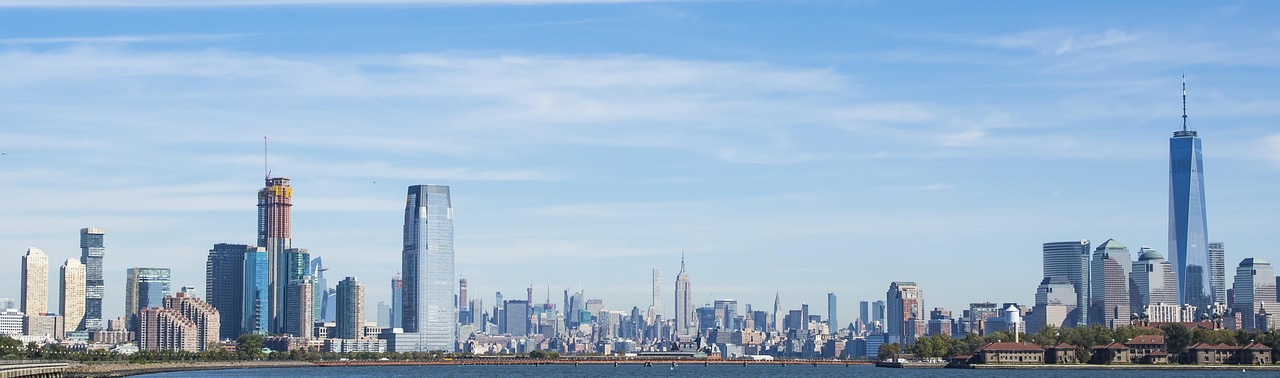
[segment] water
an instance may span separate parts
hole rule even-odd
[[[826,377],[915,377],[940,378],[961,377],[965,378],[984,377],[1040,378],[1129,377],[1211,378],[1215,377],[1266,376],[1276,376],[1277,371],[1249,371],[1243,374],[1239,369],[1204,371],[1180,370],[973,370],[951,369],[905,369],[877,368],[869,366],[790,365],[785,367],[760,365],[749,366],[731,365],[681,365],[672,370],[669,365],[649,367],[637,365],[623,365],[616,367],[609,365],[574,366],[570,365],[546,365],[542,366],[373,366],[351,367],[313,367],[176,372],[144,375],[149,378],[202,377],[228,378],[249,377],[296,377],[319,378],[346,377],[447,377],[470,378],[519,377],[587,377],[596,378],[604,376],[645,377],[681,377],[734,378],[799,376],[819,378]]]

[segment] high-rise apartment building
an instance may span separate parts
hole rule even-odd
[[[347,277],[337,284],[337,305],[336,334],[333,338],[346,339],[352,339],[363,337],[364,317],[364,286],[358,282],[357,277]]]
[[[404,282],[401,313],[404,333],[396,335],[391,344],[391,349],[396,352],[441,350],[452,351],[456,350],[457,329],[453,281],[454,277],[453,212],[449,187],[440,185],[415,185],[408,188],[405,215],[402,261],[402,271]]]
[[[314,317],[313,304],[315,284],[315,277],[311,275],[304,275],[290,281],[285,299],[286,304],[284,333],[306,339],[313,338]]]
[[[914,339],[907,336],[924,336],[906,328],[913,325],[908,322],[917,321],[923,324],[926,320],[922,292],[915,282],[892,282],[886,294],[887,314],[886,334],[888,343],[912,344]]]
[[[1072,327],[1088,325],[1088,315],[1087,304],[1091,302],[1089,297],[1091,272],[1090,263],[1090,240],[1079,240],[1075,241],[1053,242],[1043,243],[1043,278],[1061,277],[1072,284],[1077,297],[1075,301],[1078,305],[1068,316],[1065,324]]]
[[[1090,297],[1091,303],[1089,319],[1092,324],[1101,325],[1113,328],[1128,324],[1130,314],[1129,279],[1133,264],[1127,247],[1112,238],[1096,247],[1092,260]]]
[[[65,332],[73,332],[84,329],[86,285],[86,270],[84,265],[80,263],[79,259],[67,259],[60,269],[60,293],[59,312],[64,318]]]
[[[827,321],[830,334],[835,335],[841,327],[837,319],[837,296],[833,293],[829,292],[827,297],[828,301],[828,316]]]
[[[265,247],[257,247],[244,253],[241,316],[241,333],[270,334],[270,301],[271,293],[270,278],[271,274],[270,263],[270,254]]]
[[[188,320],[196,327],[195,340],[195,348],[199,351],[205,351],[210,350],[210,344],[219,342],[221,330],[221,320],[220,311],[211,304],[198,298],[190,296],[185,292],[179,292],[172,295],[166,295],[163,301],[165,309],[175,311]],[[184,333],[188,330],[184,327],[180,327]]]
[[[49,275],[48,268],[48,256],[37,248],[31,246],[23,257],[21,303],[21,311],[28,316],[36,316],[48,312],[48,279]]]
[[[1208,246],[1211,287],[1213,291],[1212,302],[1225,304],[1227,302],[1226,295],[1227,288],[1225,272],[1225,243],[1221,242],[1211,242]]]
[[[268,331],[277,332],[283,327],[284,295],[287,288],[289,272],[288,264],[284,261],[287,257],[285,253],[291,246],[291,222],[292,190],[289,177],[271,177],[267,174],[264,187],[258,193],[258,226],[257,245],[265,248],[268,254],[268,306],[266,314],[269,326]]]
[[[201,347],[199,326],[193,321],[182,315],[179,310],[162,307],[146,307],[135,313],[138,325],[138,348],[145,351],[154,351],[177,350],[193,352],[199,351]]]
[[[1233,286],[1234,296],[1234,310],[1241,315],[1243,329],[1250,330],[1269,330],[1276,324],[1269,324],[1261,323],[1260,315],[1264,312],[1269,315],[1270,322],[1275,323],[1274,319],[1280,312],[1280,306],[1275,301],[1277,294],[1275,271],[1269,262],[1259,258],[1245,258],[1237,268]]]
[[[1176,279],[1174,275],[1172,266],[1159,252],[1147,247],[1142,247],[1138,261],[1133,262],[1130,281],[1131,310],[1140,310],[1151,304],[1176,304]]]
[[[102,311],[102,303],[104,296],[103,258],[105,253],[105,246],[104,242],[105,230],[97,227],[89,227],[80,229],[80,240],[81,254],[80,261],[85,267],[86,274],[85,295],[85,314],[83,324],[86,330],[100,330],[105,328]]]
[[[220,330],[218,334],[220,339],[235,339],[239,337],[244,329],[242,321],[245,291],[244,287],[245,259],[248,252],[259,251],[265,256],[265,248],[241,244],[218,243],[210,250],[206,262],[206,274],[205,297],[209,304],[218,310]]]
[[[698,328],[694,314],[694,306],[692,303],[692,297],[690,276],[685,268],[685,262],[682,254],[681,267],[676,279],[675,286],[675,309],[674,319],[676,328],[675,333],[679,335],[684,335],[689,334],[691,330]]]
[[[1189,304],[1204,310],[1210,305],[1214,291],[1210,275],[1205,198],[1201,145],[1197,132],[1188,128],[1186,109],[1186,86],[1183,81],[1183,101],[1182,130],[1176,131],[1170,141],[1169,248],[1171,263],[1175,266],[1179,304]]]
[[[163,298],[170,290],[170,268],[146,268],[136,267],[127,269],[126,286],[126,303],[125,310],[127,314],[126,318],[130,327],[138,326],[137,314],[144,308],[163,307]]]

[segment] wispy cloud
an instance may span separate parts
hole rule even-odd
[[[125,44],[148,43],[171,43],[175,42],[188,43],[204,43],[214,41],[240,38],[253,35],[246,33],[234,33],[230,34],[175,34],[153,35],[120,35],[98,36],[60,37],[16,38],[8,38],[0,39],[0,45],[35,45],[58,44]]]
[[[99,8],[116,7],[141,7],[164,8],[199,7],[226,7],[327,5],[362,6],[373,5],[437,5],[460,6],[485,5],[547,5],[570,4],[611,4],[657,2],[669,2],[678,0],[188,0],[178,1],[156,0],[0,0],[0,7],[28,7],[53,8],[74,7],[78,8],[93,7]]]

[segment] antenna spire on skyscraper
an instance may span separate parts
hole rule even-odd
[[[1186,106],[1187,102],[1186,78],[1184,73],[1182,76],[1182,115],[1182,128],[1184,132],[1188,131],[1188,119]]]
[[[264,136],[264,179],[270,179],[270,172],[268,168],[268,151],[267,136]]]

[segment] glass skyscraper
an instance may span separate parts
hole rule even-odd
[[[220,322],[219,339],[235,339],[242,334],[242,320],[245,291],[244,287],[245,260],[247,253],[258,251],[266,252],[264,248],[251,245],[220,243],[215,245],[209,252],[206,264],[206,293],[205,297],[208,303],[218,310]]]
[[[1183,123],[1181,131],[1176,131],[1170,141],[1169,247],[1171,263],[1175,266],[1179,304],[1191,304],[1203,310],[1211,303],[1214,290],[1212,286],[1214,280],[1210,277],[1203,171],[1200,140],[1195,131],[1188,129],[1186,111],[1186,89],[1183,83]]]
[[[270,313],[270,262],[269,253],[265,247],[258,247],[244,253],[243,265],[243,292],[241,333],[252,333],[265,334],[269,333]]]
[[[84,328],[88,330],[98,330],[103,329],[102,304],[104,289],[103,269],[104,243],[105,230],[94,227],[80,229],[80,240],[81,254],[80,261],[85,267],[86,271],[85,294],[85,305]]]
[[[1064,279],[1074,287],[1077,297],[1075,302],[1078,306],[1068,317],[1064,325],[1072,327],[1087,325],[1089,321],[1087,307],[1090,302],[1090,240],[1079,240],[1075,241],[1053,242],[1043,243],[1043,279],[1048,279],[1056,277]]]
[[[404,246],[402,257],[403,289],[401,311],[401,323],[404,333],[395,335],[390,349],[397,352],[442,350],[454,352],[457,332],[454,286],[453,212],[449,187],[438,185],[417,185],[409,187],[406,204],[404,230]]]
[[[170,268],[128,268],[127,272],[126,289],[126,309],[130,326],[136,328],[136,320],[139,310],[146,308],[163,307],[163,299],[170,290]]]

